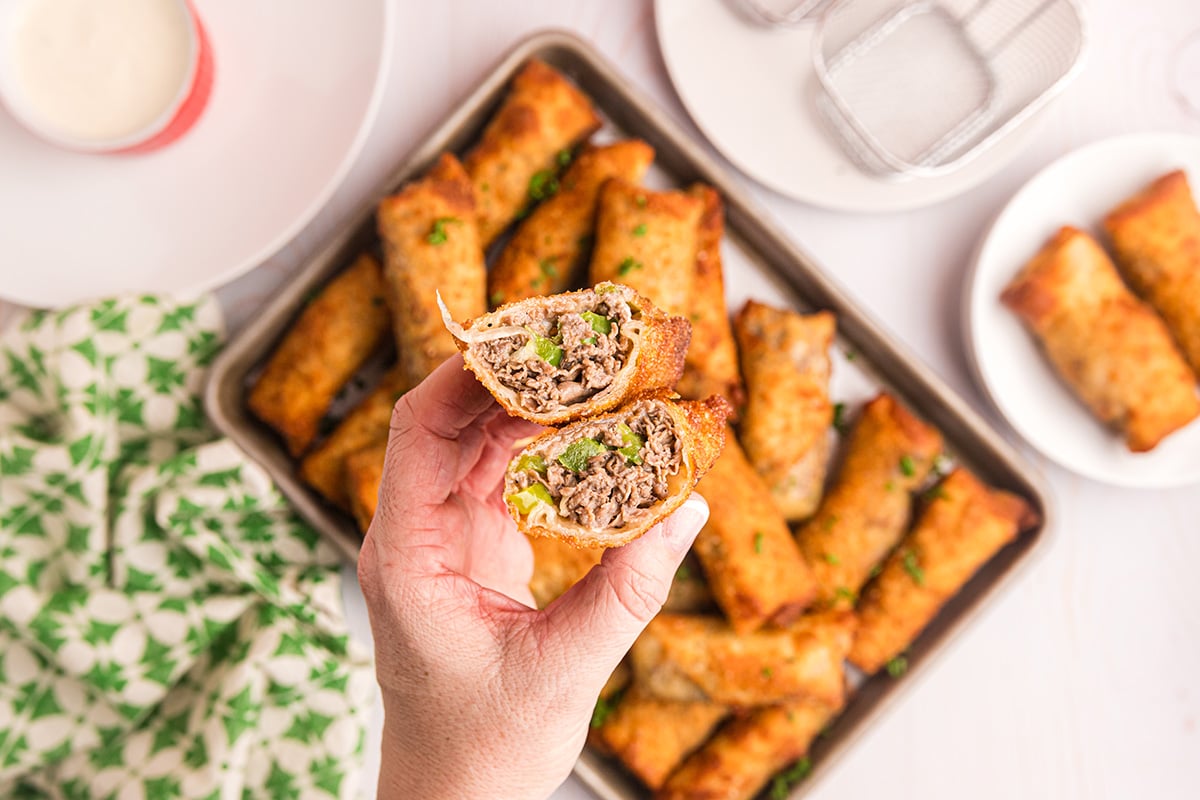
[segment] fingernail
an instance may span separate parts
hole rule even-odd
[[[674,512],[664,527],[664,536],[669,546],[676,552],[681,554],[689,550],[697,535],[709,518],[709,508],[706,501],[700,495],[693,493],[678,510]]]

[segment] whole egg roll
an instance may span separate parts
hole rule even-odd
[[[1104,226],[1113,244],[1119,269],[1131,286],[1161,315],[1195,373],[1200,376],[1200,217],[1184,171],[1178,170],[1161,177],[1140,193],[1128,200],[1107,216]]]
[[[246,401],[251,411],[282,434],[291,456],[296,456],[308,447],[317,434],[319,423],[339,390],[362,365],[369,355],[387,339],[391,318],[385,299],[385,287],[379,263],[370,255],[362,254],[351,266],[331,280],[308,304],[275,349]]]
[[[615,408],[638,394],[672,386],[678,378],[691,330],[685,318],[667,316],[627,286],[603,283],[595,288],[547,297],[530,298],[503,307],[460,326],[447,316],[444,322],[464,355],[464,362],[509,413],[545,425],[557,425]]]
[[[443,327],[437,301],[438,291],[447,307],[459,318],[471,318],[486,312],[486,275],[482,249],[474,221],[474,205],[470,181],[455,157],[444,153],[426,177],[408,185],[380,203],[376,217],[385,252],[385,277],[388,284],[401,370],[410,386],[415,386],[456,351],[453,339]]]
[[[465,155],[464,162],[473,187],[480,241],[485,248],[510,224],[532,199],[549,192],[549,184],[557,170],[559,153],[585,138],[600,126],[600,120],[587,97],[557,71],[540,60],[529,61],[515,77],[501,105],[484,130],[478,143]]]
[[[539,436],[510,463],[505,480],[504,498],[518,529],[527,534],[558,538],[581,547],[617,547],[635,539],[682,504],[719,455],[728,407],[723,399],[716,396],[705,401],[674,401],[666,391],[634,400],[617,411],[575,423]]]
[[[699,241],[699,223],[705,204],[700,198],[678,191],[654,192],[618,178],[607,181],[601,190],[597,212],[595,242],[588,279],[594,284],[610,281],[626,284],[670,314],[687,317],[691,312],[695,267]]]
[[[387,438],[392,411],[396,401],[410,387],[398,365],[387,371],[372,391],[340,421],[328,437],[302,459],[299,469],[300,477],[333,504],[344,509],[350,509],[350,499],[346,491],[345,460],[349,454]]]
[[[820,503],[830,455],[830,435],[834,409],[829,397],[830,363],[828,351],[835,335],[835,316],[827,311],[805,316],[749,300],[736,317],[735,326],[747,388],[747,400],[739,433],[748,458],[769,487],[777,506],[789,521],[801,521],[813,515]]]
[[[751,707],[804,698],[839,707],[845,698],[843,660],[851,644],[855,620],[852,612],[840,611],[804,616],[786,628],[772,628],[739,635],[720,618],[662,613],[653,619],[633,646],[630,655],[635,684],[650,695],[664,699],[684,701],[702,700],[739,707]]]
[[[693,335],[685,360],[684,372],[675,389],[685,398],[702,398],[716,393],[724,396],[735,410],[735,416],[744,399],[737,350],[725,300],[725,290],[720,245],[724,232],[724,211],[720,195],[711,187],[699,184],[689,188],[689,194],[701,199],[703,207],[698,229],[698,241],[689,314]]]
[[[572,162],[562,177],[558,192],[537,206],[526,220],[521,223],[492,266],[488,278],[488,296],[491,306],[497,306],[530,297],[557,294],[585,283],[583,255],[593,234],[596,208],[600,187],[608,178],[619,177],[634,183],[639,181],[653,160],[654,150],[641,140],[628,140],[601,147],[586,147]]]
[[[1032,521],[1030,508],[1018,497],[986,487],[965,469],[956,469],[930,495],[930,501],[911,531],[887,560],[880,574],[867,587],[857,608],[859,626],[848,658],[867,674],[874,673],[907,648],[920,632],[983,564],[1016,536],[1021,526]]]
[[[1087,233],[1065,226],[1039,251],[1001,295],[1002,302],[1017,314],[1040,342],[1055,369],[1101,422],[1123,433],[1127,448],[1137,453],[1152,450],[1167,436],[1198,417],[1200,406],[1195,390],[1195,377],[1181,355],[1162,320],[1126,288],[1108,256]]]
[[[710,517],[694,543],[693,550],[703,567],[714,597],[737,633],[748,633],[771,621],[782,625],[796,618],[815,596],[817,587],[811,571],[802,556],[783,517],[775,507],[766,486],[747,460],[731,431],[726,430],[724,451],[696,489],[709,503]]]
[[[882,394],[867,403],[847,442],[845,457],[835,482],[814,516],[797,533],[799,545],[816,578],[819,588],[817,601],[828,607],[851,607],[870,574],[899,541],[908,527],[912,503],[910,493],[926,479],[943,444],[940,433],[914,416],[890,395]]]
[[[585,576],[593,566],[599,563],[604,552],[603,548],[581,548],[557,539],[531,536],[529,540],[533,552],[534,566],[530,588],[538,607],[543,608],[566,591]]]
[[[346,456],[344,468],[345,489],[351,513],[361,531],[365,534],[376,511],[387,445],[386,438]]]

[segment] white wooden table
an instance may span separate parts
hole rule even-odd
[[[1195,800],[1200,797],[1200,486],[1168,491],[1129,491],[1103,486],[1065,472],[1021,445],[1051,484],[1058,521],[1037,561],[980,617],[892,714],[864,737],[815,795],[819,798],[996,798]],[[1195,0],[1087,0],[1091,53],[1082,75],[1039,121],[1033,144],[996,177],[954,200],[910,213],[859,216],[828,212],[784,199],[747,181],[751,192],[857,299],[990,419],[1003,425],[968,376],[959,325],[963,273],[972,248],[992,215],[1025,180],[1051,160],[1087,142],[1128,131],[1167,130],[1200,134],[1200,111],[1190,111],[1171,88],[1170,71],[1189,64],[1192,102],[1200,104],[1200,54],[1173,62],[1181,47],[1200,47],[1200,4]],[[589,39],[670,114],[694,131],[670,85],[657,47],[651,3],[640,0],[526,0],[400,3],[392,68],[381,114],[358,162],[330,205],[294,242],[265,265],[219,292],[235,332],[363,197],[366,190],[428,131],[511,44],[532,30],[552,26],[572,29]],[[351,625],[369,642],[366,617],[351,571],[347,571]],[[554,795],[555,800],[584,800],[592,795],[573,778]],[[372,785],[377,755],[367,764]]]

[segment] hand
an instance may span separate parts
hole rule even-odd
[[[504,473],[516,440],[540,431],[536,425],[509,417],[454,356],[398,402],[394,412],[378,508],[359,557],[358,570],[376,645],[376,668],[386,710],[379,795],[382,800],[460,798],[545,799],[566,777],[583,746],[593,705],[605,681],[666,598],[673,575],[708,516],[707,504],[696,495],[667,520],[627,546],[610,550],[582,581],[543,611],[536,611],[528,587],[533,565],[529,544],[508,516],[501,494]]]

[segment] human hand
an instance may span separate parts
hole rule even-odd
[[[594,703],[605,681],[666,598],[672,577],[708,515],[707,505],[697,494],[667,520],[627,546],[609,551],[584,579],[543,611],[536,611],[528,587],[533,568],[530,546],[509,517],[500,492],[515,440],[541,430],[531,423],[508,417],[455,356],[399,401],[393,415],[378,509],[359,556],[358,574],[370,615],[385,716],[379,796],[385,800],[459,798],[545,799],[566,777],[583,746]]]

